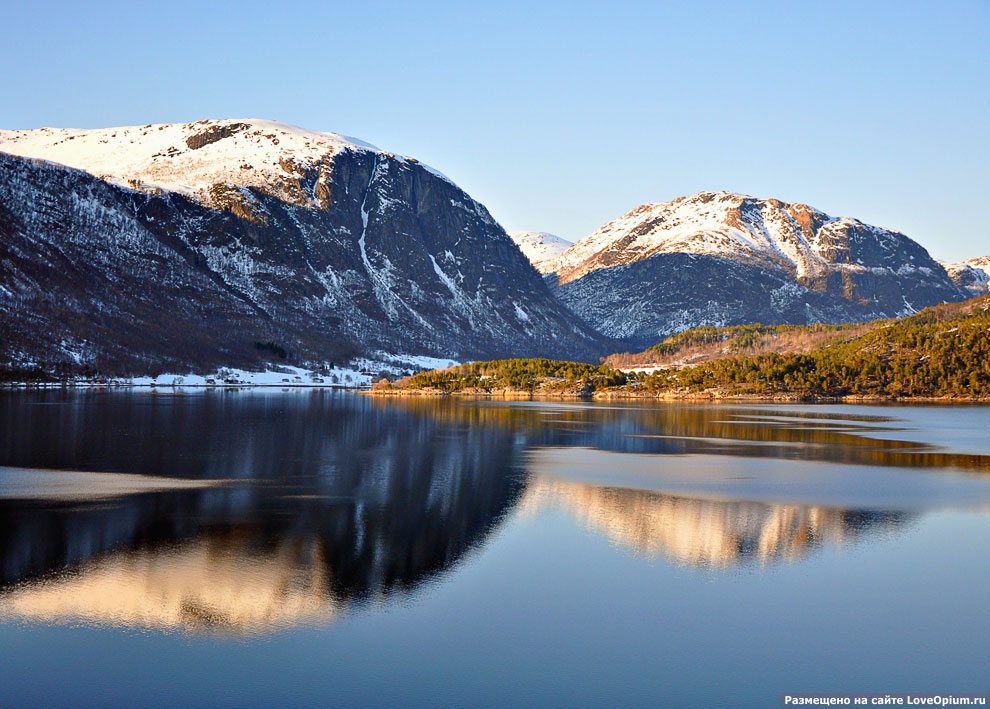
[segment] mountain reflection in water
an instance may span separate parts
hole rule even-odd
[[[94,557],[70,573],[15,587],[0,598],[0,608],[15,616],[49,621],[80,620],[129,626],[193,630],[209,629],[245,633],[261,632],[297,624],[317,624],[331,619],[340,609],[340,601],[331,591],[331,572],[317,544],[300,540],[281,540],[272,548],[258,548],[236,530],[226,530],[219,534],[208,532],[188,542],[157,548],[141,548]]]
[[[548,474],[533,462],[540,452],[594,450],[602,467],[642,457],[652,465],[699,456],[728,461],[811,461],[920,470],[939,468],[975,473],[980,486],[989,467],[987,456],[949,453],[922,443],[871,436],[897,432],[898,417],[852,416],[813,410],[783,416],[752,407],[680,406],[639,407],[378,400],[326,392],[257,392],[154,396],[139,393],[47,392],[0,395],[0,465],[39,468],[227,481],[226,485],[123,495],[108,500],[0,499],[0,616],[51,622],[84,622],[187,631],[262,633],[296,625],[326,622],[348,609],[386,602],[439,579],[484,542],[509,514],[538,514],[549,507],[564,509],[582,524],[635,553],[708,568],[798,561],[812,550],[897,530],[925,511],[920,507],[782,501],[761,498],[758,487],[744,499],[667,489],[647,469],[634,485],[569,477],[567,464]]]
[[[594,486],[558,479],[534,477],[519,507],[523,513],[533,513],[552,506],[567,510],[593,531],[600,533],[622,547],[644,556],[664,556],[678,563],[695,566],[721,568],[747,563],[795,562],[814,549],[829,545],[841,546],[862,536],[899,528],[914,517],[910,512],[863,510],[792,504],[769,504],[743,500],[724,500],[686,497],[635,489]]]

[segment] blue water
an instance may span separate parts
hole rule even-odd
[[[786,421],[768,424],[782,407],[674,405],[603,406],[553,403],[383,402],[349,394],[245,391],[161,396],[136,393],[13,393],[0,396],[0,663],[0,705],[79,704],[607,705],[624,704],[778,706],[782,692],[988,692],[990,609],[990,463],[979,438],[959,430],[990,431],[990,409],[973,407],[787,407]],[[83,489],[52,487],[50,470],[223,481],[209,487],[94,496],[102,479],[83,478]],[[3,491],[5,469],[38,471],[34,497]]]

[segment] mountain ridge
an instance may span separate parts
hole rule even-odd
[[[227,119],[85,130],[48,128],[0,131],[0,311],[6,340],[0,360],[72,364],[130,362],[127,366],[260,364],[250,341],[313,363],[376,351],[459,359],[539,355],[595,360],[607,350],[650,345],[681,329],[749,323],[839,323],[904,315],[939,302],[962,299],[990,288],[990,258],[942,265],[907,236],[847,217],[836,218],[807,205],[726,192],[703,192],[666,202],[640,205],[573,244],[546,232],[504,231],[484,206],[433,167],[353,138],[263,119]],[[175,318],[199,322],[187,334],[175,333]],[[205,358],[189,354],[196,348],[213,353]],[[170,305],[159,309],[150,293]]]
[[[151,371],[157,368],[261,365],[255,342],[272,342],[302,361],[319,361],[378,351],[464,359],[498,353],[570,351],[579,358],[597,359],[605,340],[561,305],[487,210],[440,173],[412,159],[345,141],[335,135],[231,121],[145,126],[138,137],[123,129],[35,133],[6,131],[0,134],[0,308],[6,336],[0,360],[41,362],[69,368],[83,364]],[[259,145],[264,159],[243,170],[243,150]],[[33,155],[11,155],[10,146]],[[107,166],[120,173],[108,180]]]
[[[593,270],[642,260],[658,253],[691,253],[729,258],[747,264],[782,270],[802,279],[812,280],[831,266],[855,271],[871,268],[841,235],[851,229],[866,232],[882,240],[881,246],[888,250],[903,245],[907,237],[899,232],[870,225],[850,217],[834,217],[806,204],[759,198],[733,192],[702,192],[665,202],[643,204],[606,223],[568,249],[554,265],[561,283],[569,282]]]
[[[624,338],[636,345],[647,346],[674,332],[702,325],[721,326],[751,322],[786,323],[847,322],[905,315],[940,302],[962,300],[972,294],[955,283],[925,249],[901,233],[873,226],[849,217],[834,218],[808,205],[756,198],[731,192],[703,192],[666,202],[644,204],[607,223],[573,245],[549,266],[556,279],[555,292],[571,309],[608,336]]]
[[[23,157],[39,157],[84,171],[113,183],[136,189],[159,189],[181,193],[208,204],[208,187],[217,182],[264,189],[285,188],[287,178],[298,177],[300,170],[316,166],[329,167],[327,160],[345,150],[360,151],[389,156],[404,162],[415,163],[453,184],[451,180],[439,171],[413,158],[396,155],[364,141],[336,133],[310,130],[279,121],[249,118],[202,120],[190,123],[169,123],[89,129],[44,128],[0,131],[0,144],[5,152]],[[319,196],[314,195],[310,203],[320,204]]]

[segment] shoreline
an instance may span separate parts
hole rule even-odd
[[[430,389],[404,389],[400,388],[380,389],[364,389],[360,393],[372,396],[404,398],[449,398],[487,400],[495,399],[508,400],[542,400],[595,401],[628,400],[653,401],[740,402],[800,403],[809,404],[844,403],[943,403],[990,404],[990,397],[898,397],[875,395],[816,396],[790,393],[770,394],[734,394],[714,391],[641,393],[607,390],[584,393],[570,391],[556,392],[520,390],[500,390],[492,391],[476,390],[446,391]]]
[[[368,391],[370,386],[352,386],[337,384],[305,383],[249,383],[227,384],[197,384],[113,383],[105,383],[101,384],[91,383],[37,382],[14,382],[0,384],[0,391],[7,390],[44,389],[48,390],[63,389],[92,389],[97,390],[120,389],[146,389],[150,390],[171,389],[200,389],[204,390],[219,389],[231,390],[260,388],[303,389],[325,389],[359,391]]]

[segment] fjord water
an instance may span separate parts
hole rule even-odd
[[[775,706],[782,692],[979,692],[988,690],[990,611],[990,408],[955,406],[821,406],[382,400],[337,391],[147,391],[6,391],[0,398],[0,704],[99,703],[246,705],[286,703],[437,705],[664,703]]]

